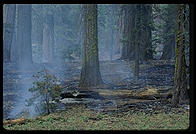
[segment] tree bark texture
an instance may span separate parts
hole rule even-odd
[[[172,98],[172,102],[173,106],[175,106],[180,103],[182,102],[188,97],[186,81],[186,69],[185,52],[185,6],[184,4],[181,4],[177,5],[177,16],[178,14],[177,21],[177,25],[176,42],[176,61],[175,66],[174,83],[174,90],[175,90]]]
[[[82,67],[79,85],[81,87],[89,87],[98,85],[103,83],[99,69],[98,47],[98,42],[97,15],[97,5],[91,4],[87,4],[83,6],[84,10],[84,38],[82,57]]]

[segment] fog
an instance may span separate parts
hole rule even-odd
[[[24,60],[17,64],[13,65],[5,63],[4,66],[4,72],[7,70],[13,72],[11,77],[16,77],[16,81],[13,83],[15,88],[11,89],[4,89],[4,93],[8,90],[17,94],[14,100],[13,108],[10,111],[8,115],[6,112],[7,118],[17,118],[21,114],[27,112],[31,117],[36,115],[34,107],[28,107],[26,101],[31,97],[31,93],[27,90],[32,87],[35,80],[32,76],[45,68],[45,69],[49,70],[49,73],[55,74],[61,82],[70,80],[75,78],[79,79],[81,67],[81,51],[83,40],[83,25],[82,27],[83,22],[81,10],[81,5],[36,5],[32,5],[32,27],[31,38],[27,37],[28,35],[24,33],[25,38],[31,39],[32,55],[32,62]],[[117,29],[108,26],[117,21],[118,20],[114,20],[117,16],[112,16],[113,21],[105,15],[102,9],[107,6],[111,11],[111,5],[98,5],[98,41],[99,53],[100,67],[102,78],[105,83],[115,84],[115,83],[123,80],[132,76],[132,72],[127,73],[123,74],[124,70],[129,70],[126,65],[116,65],[114,70],[110,70],[112,63],[106,67],[102,61],[107,61],[116,60],[120,58],[120,51],[116,43]],[[44,39],[48,43],[52,43],[45,51],[49,52],[47,56],[53,55],[52,63],[48,63],[50,57],[43,57],[43,47],[40,43],[40,36],[39,31],[41,21],[45,19],[42,15],[47,12],[53,14],[53,25],[54,29],[52,34],[48,26],[43,32],[50,32],[46,35],[51,37],[42,37],[43,41],[41,42],[44,43]],[[12,48],[16,49],[17,46],[21,46],[21,44],[17,44],[16,37],[17,23],[15,23],[16,29],[13,36]],[[17,52],[12,49],[12,61],[15,62],[17,58],[13,56]],[[6,78],[9,75],[7,73],[5,79],[4,85],[5,84],[14,78]],[[113,79],[112,73],[116,73],[120,75],[115,79]],[[23,53],[24,56],[29,55],[29,51],[27,49]],[[43,26],[48,24],[44,21]],[[107,13],[112,14],[108,9]],[[16,19],[18,17],[16,13]],[[50,20],[48,23],[52,22]]]
[[[82,5],[75,4],[64,5],[66,4],[51,4],[45,5],[33,4],[31,14],[31,38],[24,29],[19,29],[23,32],[22,40],[27,40],[25,45],[18,42],[16,36],[18,26],[16,22],[11,47],[11,63],[3,63],[3,92],[4,106],[9,105],[9,108],[4,108],[4,118],[17,118],[22,117],[26,113],[31,117],[38,115],[35,110],[34,106],[28,107],[26,101],[33,95],[28,90],[33,87],[33,83],[35,80],[32,76],[43,69],[47,69],[49,73],[54,74],[60,81],[62,85],[68,82],[72,83],[76,87],[78,87],[82,65],[82,45],[84,42],[84,31],[83,22]],[[121,60],[122,48],[123,44],[120,39],[118,26],[120,22],[119,13],[117,9],[117,5],[112,5],[98,5],[98,15],[97,19],[98,27],[98,45],[99,61],[101,76],[105,84],[114,85],[125,82],[126,83],[134,81],[134,72],[133,67],[129,67],[132,61]],[[159,43],[155,48],[154,59],[160,59],[163,49],[163,45]],[[19,62],[17,62],[17,54],[22,54],[23,59]],[[148,86],[147,78],[141,78],[141,82]],[[21,18],[16,13],[16,20]],[[152,33],[153,37],[157,33]],[[7,104],[10,100],[12,104]],[[30,42],[30,46],[26,45]],[[33,59],[31,61],[26,59]]]

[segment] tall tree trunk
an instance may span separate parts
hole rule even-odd
[[[114,41],[113,35],[114,37],[113,29],[112,27],[111,32],[111,44],[110,55],[110,59],[112,62],[113,55],[114,43],[113,39]]]
[[[14,28],[13,37],[11,47],[11,56],[10,54],[11,62],[12,62],[16,63],[17,61],[17,53],[16,49],[17,51],[16,40],[16,28]]]
[[[53,61],[53,55],[54,39],[54,19],[52,15],[47,14],[46,17],[44,25],[43,34],[43,49],[42,47],[43,53],[43,62],[50,63],[54,62]]]
[[[127,35],[128,31],[127,33],[128,27],[128,22],[127,24],[128,18],[128,12],[126,7],[125,6],[124,4],[123,8],[125,8],[121,10],[124,10],[123,24],[122,39],[123,40],[122,45],[121,59],[123,59],[123,60],[128,58],[128,56],[126,55],[128,55],[127,51],[128,47]]]
[[[152,5],[150,4],[142,4],[141,7],[141,25],[143,26],[141,36],[142,36],[141,41],[142,41],[142,45],[140,45],[140,54],[141,52],[140,60],[142,61],[146,61],[153,58],[152,43],[152,35],[151,31],[152,17]]]
[[[163,31],[164,29],[163,33],[165,34],[164,40],[164,44],[163,53],[161,57],[162,61],[163,60],[173,59],[175,55],[175,34],[174,29],[175,29],[174,25],[175,27],[175,21],[173,20],[176,20],[176,13],[175,8],[176,10],[176,5],[170,4],[169,4],[167,8],[167,13],[165,25]]]
[[[146,29],[146,45],[145,49],[144,60],[146,61],[150,59],[153,59],[152,43],[152,32],[151,28],[152,22],[152,6],[151,4],[147,4],[145,5],[147,14]]]
[[[136,35],[134,43],[135,43],[135,70],[134,74],[137,81],[139,77],[139,57],[140,59],[139,55],[140,57],[139,52],[139,48],[141,45],[141,27],[142,23],[141,25],[142,20],[140,19],[142,19],[141,16],[141,10],[142,6],[139,4],[137,4],[136,7],[136,14],[135,19],[134,23],[135,21],[134,27],[135,25],[135,31]]]
[[[166,40],[165,41],[163,51],[163,53],[161,57],[161,60],[166,60],[174,58],[175,52],[174,54],[175,50],[175,35],[171,36],[170,37],[170,38]]]
[[[82,56],[82,68],[81,73],[79,86],[82,87],[86,87],[95,86],[103,83],[99,69],[98,47],[98,42],[97,15],[97,5],[92,4],[88,4],[83,6],[84,10],[84,39]]]
[[[123,38],[124,42],[122,48],[122,52],[121,59],[126,59],[130,60],[134,59],[134,38],[135,34],[133,28],[134,30],[134,25],[135,21],[134,23],[135,15],[135,10],[134,6],[136,5],[127,5],[122,8],[124,8],[123,10],[125,11],[124,22],[123,34]]]
[[[18,57],[18,53],[19,47],[18,49],[19,45],[17,45],[17,15],[18,9],[16,5],[16,8],[15,21],[13,34],[13,38],[12,41],[13,39],[11,46],[11,53],[10,57],[11,55],[10,59],[11,57],[11,62],[16,63],[17,63],[19,58]]]
[[[5,19],[3,29],[4,27],[3,32],[4,36],[3,37],[3,61],[6,62],[10,62],[11,60],[11,46],[13,37],[14,29],[15,20],[16,10],[16,5],[14,4],[7,4],[9,5],[4,5],[4,13],[5,11],[3,18]]]
[[[134,60],[135,56],[135,49],[134,49],[136,44],[135,43],[136,34],[135,29],[136,23],[135,25],[136,13],[136,5],[133,5],[129,8],[131,8],[130,11],[131,16],[128,18],[130,19],[129,24],[129,30],[128,37],[129,47],[128,52],[129,50],[129,57],[128,55],[129,60]],[[139,48],[138,46],[138,50],[139,52]]]
[[[121,44],[120,41],[121,34],[120,27],[117,32],[115,37],[116,39],[116,49],[115,54],[119,54],[120,52],[120,47],[121,49],[120,44]]]
[[[178,16],[177,21],[177,25],[176,42],[176,61],[175,66],[174,83],[174,88],[175,90],[172,98],[172,102],[173,106],[175,106],[179,103],[180,103],[186,99],[187,99],[188,95],[187,91],[186,74],[186,69],[185,52],[185,6],[184,4],[180,4],[178,5],[177,6],[177,14]]]
[[[122,52],[121,49],[121,45],[122,47],[120,39],[122,38],[121,35],[122,37],[123,25],[123,18],[121,14],[120,16],[121,11],[120,13],[121,6],[119,6],[119,14],[118,19],[119,17],[118,22],[119,26],[118,27],[118,33],[116,34],[117,44],[116,43],[117,47],[117,52],[115,53],[120,53],[118,54],[122,55],[121,52]]]
[[[135,79],[138,80],[139,76],[139,43],[135,43],[135,72],[134,70]]]
[[[32,63],[32,52],[31,35],[31,29],[32,25],[31,18],[31,8],[32,8],[30,4],[26,5],[24,4],[20,4],[18,5],[17,6],[18,13],[17,16],[17,42],[18,48],[17,46],[18,51],[17,51],[19,56],[18,63],[19,61],[20,65],[27,65]]]
[[[36,18],[37,24],[36,22],[35,27],[36,31],[35,29],[36,32],[35,37],[36,41],[36,45],[38,45],[39,50],[40,54],[39,52],[40,57],[39,58],[41,59],[38,60],[39,59],[35,59],[37,60],[40,62],[42,62],[41,58],[42,60],[42,54],[43,40],[43,6],[41,5],[39,5],[39,14],[37,20]]]

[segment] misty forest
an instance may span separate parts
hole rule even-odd
[[[189,35],[190,23],[190,8],[188,4],[3,4],[3,11],[3,125],[5,129],[24,130],[110,130],[177,129],[186,129],[189,127],[190,95],[190,86],[189,82],[190,74],[189,57],[190,39]]]

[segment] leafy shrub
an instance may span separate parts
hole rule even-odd
[[[62,88],[59,83],[60,83],[56,76],[48,73],[48,70],[44,69],[43,71],[39,72],[35,75],[32,76],[36,79],[33,83],[33,87],[28,90],[33,93],[33,95],[28,101],[28,105],[35,105],[36,109],[39,113],[45,113],[49,114],[54,110],[56,106],[56,102],[60,101],[59,100],[60,94],[62,92]],[[36,102],[36,99],[38,103],[34,103]]]

